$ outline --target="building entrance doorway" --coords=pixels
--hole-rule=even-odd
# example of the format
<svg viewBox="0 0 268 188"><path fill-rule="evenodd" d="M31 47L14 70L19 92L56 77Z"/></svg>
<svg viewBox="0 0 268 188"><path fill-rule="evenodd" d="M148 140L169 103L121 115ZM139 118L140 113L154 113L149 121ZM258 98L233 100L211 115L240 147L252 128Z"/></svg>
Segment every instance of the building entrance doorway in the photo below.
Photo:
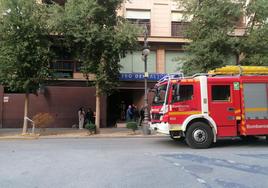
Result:
<svg viewBox="0 0 268 188"><path fill-rule="evenodd" d="M119 122L125 122L126 120L126 111L129 105L130 105L134 104L138 109L139 110L143 104L144 95L144 91L141 89L137 90L137 89L122 89L114 93L107 98L107 127L113 127Z"/></svg>

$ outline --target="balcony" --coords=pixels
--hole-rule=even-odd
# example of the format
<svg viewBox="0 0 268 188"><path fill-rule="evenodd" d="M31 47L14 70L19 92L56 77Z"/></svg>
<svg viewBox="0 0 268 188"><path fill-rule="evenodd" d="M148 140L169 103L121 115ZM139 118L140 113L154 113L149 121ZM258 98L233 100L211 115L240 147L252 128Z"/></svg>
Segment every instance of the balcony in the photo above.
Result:
<svg viewBox="0 0 268 188"><path fill-rule="evenodd" d="M73 74L75 67L75 63L77 62L70 60L58 60L50 64L50 68L54 71L54 76L58 78L73 78Z"/></svg>
<svg viewBox="0 0 268 188"><path fill-rule="evenodd" d="M84 75L81 71L81 62L72 60L57 60L54 62L50 63L50 69L53 70L54 76L59 79L65 79L80 80L84 80L86 79ZM88 77L89 80L94 80L95 78L96 77L92 74L89 74Z"/></svg>
<svg viewBox="0 0 268 188"><path fill-rule="evenodd" d="M58 61L53 62L50 67L54 70L59 71L74 71L74 64L75 62L71 60L56 60Z"/></svg>
<svg viewBox="0 0 268 188"><path fill-rule="evenodd" d="M179 37L183 38L186 37L185 32L189 24L189 22L171 22L171 36L174 37Z"/></svg>

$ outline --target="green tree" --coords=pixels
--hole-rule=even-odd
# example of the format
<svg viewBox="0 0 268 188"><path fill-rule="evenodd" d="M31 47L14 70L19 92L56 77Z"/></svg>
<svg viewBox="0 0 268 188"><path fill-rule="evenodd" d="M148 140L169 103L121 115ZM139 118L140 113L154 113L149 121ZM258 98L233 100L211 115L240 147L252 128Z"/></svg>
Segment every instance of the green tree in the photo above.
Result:
<svg viewBox="0 0 268 188"><path fill-rule="evenodd" d="M87 78L91 74L95 75L94 84L96 87L96 126L97 132L99 132L100 122L100 98L102 94L108 93L118 85L120 67L119 62L121 57L124 57L127 51L133 49L137 42L136 30L133 26L127 23L125 19L117 15L117 11L122 3L122 0L68 0L64 7L57 11L62 14L60 23L59 24L59 33L62 33L64 37L68 42L72 52L73 52L75 58L82 63L82 71Z"/></svg>
<svg viewBox="0 0 268 188"><path fill-rule="evenodd" d="M235 27L242 15L243 3L239 1L225 0L178 0L179 3L185 11L185 16L191 15L192 19L185 33L187 37L191 40L190 44L185 46L185 49L190 53L185 62L182 70L187 74L192 74L198 72L206 72L211 69L227 64L231 64L230 60L233 55L238 56L240 52L238 48L239 44L239 38L232 36Z"/></svg>
<svg viewBox="0 0 268 188"><path fill-rule="evenodd" d="M268 8L268 4L267 0L251 0L245 7L245 13L247 24L245 36L241 41L241 53L243 54L243 58L241 62L241 64L250 65L263 65L267 66L268 64Z"/></svg>
<svg viewBox="0 0 268 188"><path fill-rule="evenodd" d="M21 133L25 134L27 130L27 120L24 118L28 116L29 94L32 93L36 93L37 90L42 83L49 78L49 64L51 55L50 51L49 28L46 21L47 15L46 7L40 4L36 3L36 0L0 0L0 81L3 86L8 88L10 91L23 92L25 93L24 115L23 132Z"/></svg>

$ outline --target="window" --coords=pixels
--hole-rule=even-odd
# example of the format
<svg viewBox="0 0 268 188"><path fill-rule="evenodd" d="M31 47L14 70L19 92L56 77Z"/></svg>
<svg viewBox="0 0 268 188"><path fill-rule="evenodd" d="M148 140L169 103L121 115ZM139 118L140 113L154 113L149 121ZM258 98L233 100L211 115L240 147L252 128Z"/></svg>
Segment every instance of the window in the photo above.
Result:
<svg viewBox="0 0 268 188"><path fill-rule="evenodd" d="M150 10L126 10L126 18L129 19L143 19L150 20Z"/></svg>
<svg viewBox="0 0 268 188"><path fill-rule="evenodd" d="M193 85L173 85L172 90L173 88L172 95L172 102L181 102L189 100L192 100L193 98Z"/></svg>
<svg viewBox="0 0 268 188"><path fill-rule="evenodd" d="M122 58L119 63L122 67L120 71L122 73L140 73L144 72L144 63L142 59L141 58L141 51L135 51L131 53L130 52L126 54L126 57ZM156 71L156 51L151 51L147 58L147 69L149 73L155 73Z"/></svg>
<svg viewBox="0 0 268 188"><path fill-rule="evenodd" d="M186 60L187 53L182 51L166 51L165 54L165 72L168 73L174 73L182 70L182 68L185 58Z"/></svg>
<svg viewBox="0 0 268 188"><path fill-rule="evenodd" d="M183 12L172 12L171 15L171 21L172 19L171 26L172 34L170 35L180 37L185 37L185 32L192 18L192 16L188 15L189 16L185 16Z"/></svg>
<svg viewBox="0 0 268 188"><path fill-rule="evenodd" d="M212 101L230 101L230 85L213 85L212 88Z"/></svg>
<svg viewBox="0 0 268 188"><path fill-rule="evenodd" d="M153 101L153 104L156 105L162 105L164 103L166 94L167 86L167 84L160 86L156 89L155 94Z"/></svg>
<svg viewBox="0 0 268 188"><path fill-rule="evenodd" d="M148 30L148 35L150 35L151 26L150 25L150 20L151 14L150 10L126 10L126 19L130 21L131 23L136 25L137 26L141 28L141 33L138 34L143 35L144 30L144 26L145 24Z"/></svg>

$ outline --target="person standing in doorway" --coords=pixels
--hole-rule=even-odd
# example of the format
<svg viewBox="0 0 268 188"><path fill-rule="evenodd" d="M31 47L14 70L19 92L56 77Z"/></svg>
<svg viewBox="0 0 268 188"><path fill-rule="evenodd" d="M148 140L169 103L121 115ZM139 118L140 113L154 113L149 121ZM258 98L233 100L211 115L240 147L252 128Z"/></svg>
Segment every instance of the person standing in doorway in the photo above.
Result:
<svg viewBox="0 0 268 188"><path fill-rule="evenodd" d="M135 122L138 122L139 116L139 112L136 105L134 103L132 106L133 118Z"/></svg>
<svg viewBox="0 0 268 188"><path fill-rule="evenodd" d="M93 123L93 124L96 122L93 122L94 114L94 113L91 108L88 108L88 109L85 115L85 120L86 122L84 123L90 123L88 124Z"/></svg>
<svg viewBox="0 0 268 188"><path fill-rule="evenodd" d="M143 105L140 111L140 118L139 125L140 127L144 119L144 108Z"/></svg>
<svg viewBox="0 0 268 188"><path fill-rule="evenodd" d="M79 129L83 129L85 117L85 111L83 107L81 107L78 112L79 124Z"/></svg>
<svg viewBox="0 0 268 188"><path fill-rule="evenodd" d="M129 105L126 113L126 118L127 122L131 121L133 118L133 114L132 107L133 106Z"/></svg>

